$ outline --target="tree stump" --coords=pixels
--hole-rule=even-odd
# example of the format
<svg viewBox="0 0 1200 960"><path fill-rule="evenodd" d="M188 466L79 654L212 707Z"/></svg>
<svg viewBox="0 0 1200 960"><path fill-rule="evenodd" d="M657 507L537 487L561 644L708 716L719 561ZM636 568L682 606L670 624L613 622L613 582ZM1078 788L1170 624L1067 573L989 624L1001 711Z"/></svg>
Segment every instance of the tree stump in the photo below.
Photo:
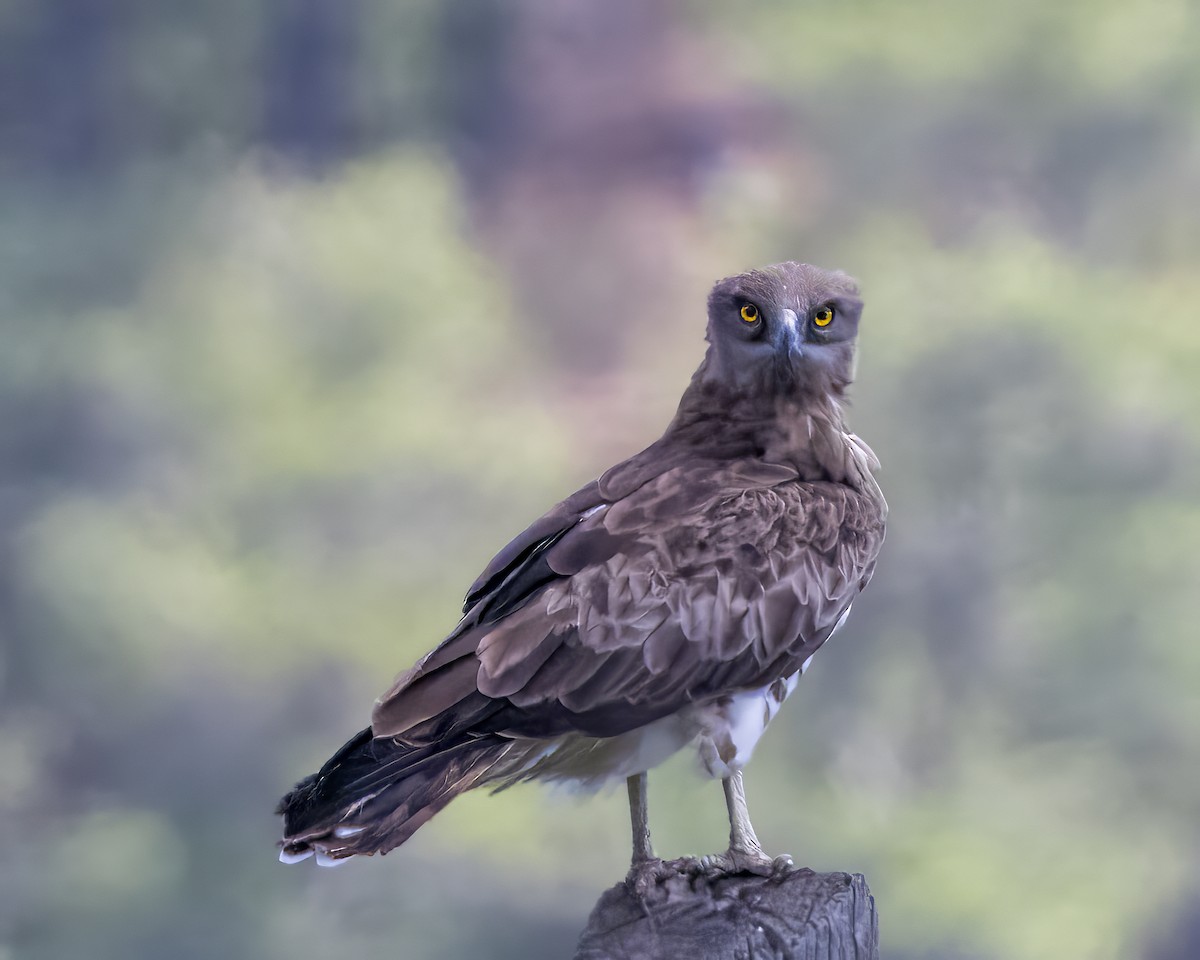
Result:
<svg viewBox="0 0 1200 960"><path fill-rule="evenodd" d="M713 879L692 875L681 865L676 873L657 886L643 902L623 882L607 890L598 901L581 936L574 960L648 960L652 958L734 960L878 960L878 929L874 901L863 876L840 873L819 874L809 869L793 870L778 880L738 873Z"/></svg>

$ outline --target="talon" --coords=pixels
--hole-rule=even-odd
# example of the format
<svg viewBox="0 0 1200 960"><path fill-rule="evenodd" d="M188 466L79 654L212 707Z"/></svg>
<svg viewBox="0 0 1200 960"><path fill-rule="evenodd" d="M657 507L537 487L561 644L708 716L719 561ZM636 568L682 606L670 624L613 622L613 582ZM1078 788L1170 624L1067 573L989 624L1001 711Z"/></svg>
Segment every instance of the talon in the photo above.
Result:
<svg viewBox="0 0 1200 960"><path fill-rule="evenodd" d="M709 857L701 857L687 856L673 862L677 865L679 872L694 878L701 876L707 873L709 868L708 862Z"/></svg>
<svg viewBox="0 0 1200 960"><path fill-rule="evenodd" d="M793 858L786 854L776 857L772 862L772 877L777 878L782 878L795 869L795 864Z"/></svg>
<svg viewBox="0 0 1200 960"><path fill-rule="evenodd" d="M634 863L624 881L636 898L646 900L657 885L663 880L672 875L672 869L658 858L644 860Z"/></svg>

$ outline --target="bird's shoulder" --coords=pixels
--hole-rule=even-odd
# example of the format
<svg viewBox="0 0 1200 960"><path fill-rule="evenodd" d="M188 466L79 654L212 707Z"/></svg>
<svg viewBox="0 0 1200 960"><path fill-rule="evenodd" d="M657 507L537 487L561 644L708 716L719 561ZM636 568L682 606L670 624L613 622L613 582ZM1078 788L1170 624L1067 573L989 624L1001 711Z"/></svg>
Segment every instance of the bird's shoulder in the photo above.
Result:
<svg viewBox="0 0 1200 960"><path fill-rule="evenodd" d="M558 503L513 538L490 561L468 589L463 608L464 615L507 581L511 576L597 512L620 508L606 523L623 516L630 523L641 517L670 517L704 506L714 497L750 486L769 485L797 478L794 469L748 460L729 461L697 454L685 445L673 444L663 439L617 464Z"/></svg>

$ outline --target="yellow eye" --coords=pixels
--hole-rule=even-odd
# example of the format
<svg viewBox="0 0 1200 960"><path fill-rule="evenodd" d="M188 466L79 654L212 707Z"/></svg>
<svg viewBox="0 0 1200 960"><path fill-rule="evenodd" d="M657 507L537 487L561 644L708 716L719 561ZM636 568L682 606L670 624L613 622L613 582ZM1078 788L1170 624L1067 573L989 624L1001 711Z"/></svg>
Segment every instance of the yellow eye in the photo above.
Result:
<svg viewBox="0 0 1200 960"><path fill-rule="evenodd" d="M757 307L751 303L747 303L742 306L740 313L741 318L747 323L755 323L759 318L759 312Z"/></svg>
<svg viewBox="0 0 1200 960"><path fill-rule="evenodd" d="M813 317L813 322L819 327L823 327L827 326L832 322L834 315L833 308L826 306L817 311Z"/></svg>

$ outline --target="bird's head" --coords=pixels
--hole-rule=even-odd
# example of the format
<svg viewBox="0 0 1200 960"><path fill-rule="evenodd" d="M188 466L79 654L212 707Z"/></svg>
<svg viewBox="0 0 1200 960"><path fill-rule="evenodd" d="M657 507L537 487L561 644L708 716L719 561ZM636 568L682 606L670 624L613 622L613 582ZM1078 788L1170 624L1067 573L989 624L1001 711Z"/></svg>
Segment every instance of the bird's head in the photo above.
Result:
<svg viewBox="0 0 1200 960"><path fill-rule="evenodd" d="M839 397L853 378L854 346L862 304L855 281L846 274L796 262L784 262L723 279L715 285L708 299L708 355L699 375L706 381L746 395L829 394Z"/></svg>

